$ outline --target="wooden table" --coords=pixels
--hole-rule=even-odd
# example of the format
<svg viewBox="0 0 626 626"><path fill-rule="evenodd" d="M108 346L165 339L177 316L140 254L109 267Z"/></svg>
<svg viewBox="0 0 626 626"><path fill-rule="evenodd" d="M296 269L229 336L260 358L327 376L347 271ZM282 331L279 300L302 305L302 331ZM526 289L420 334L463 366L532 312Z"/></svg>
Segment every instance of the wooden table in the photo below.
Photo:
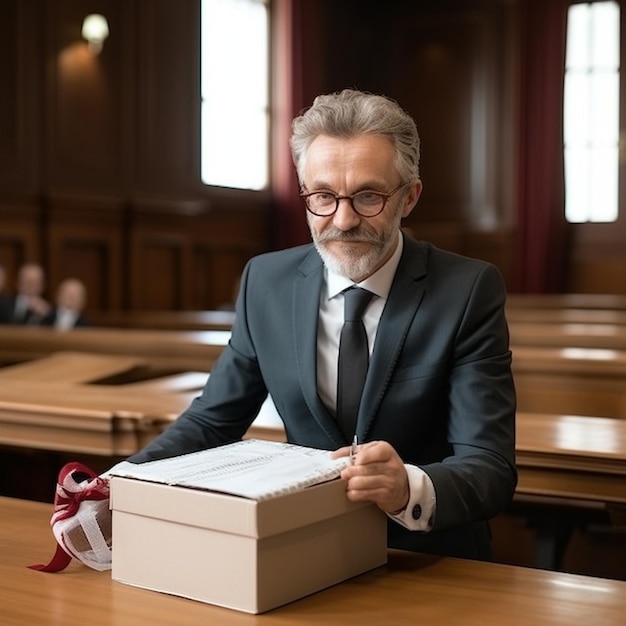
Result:
<svg viewBox="0 0 626 626"><path fill-rule="evenodd" d="M106 327L144 329L183 330L231 330L235 317L234 311L211 310L191 311L164 311L134 310L132 311L106 311L90 312L88 316L93 326Z"/></svg>
<svg viewBox="0 0 626 626"><path fill-rule="evenodd" d="M117 385L88 384L90 375L114 374L117 368L133 367L137 362L127 357L70 353L56 354L22 365L0 369L0 444L30 450L34 449L78 455L89 454L103 459L121 457L133 454L170 424L186 407L203 386L208 374L204 372L190 372ZM519 480L514 503L524 505L524 513L532 516L536 532L535 565L558 570L573 528L592 511L621 511L626 505L626 420L597 417L523 413L517 415L517 437L516 448ZM284 428L269 400L248 432L247 437L285 440ZM46 368L53 365L52 383L39 380L48 377ZM21 495L20 491L11 491L11 495Z"/></svg>
<svg viewBox="0 0 626 626"><path fill-rule="evenodd" d="M626 506L626 419L564 415L517 413L517 423L516 460L520 476L517 491L517 495L540 496L558 498L588 506L616 504Z"/></svg>
<svg viewBox="0 0 626 626"><path fill-rule="evenodd" d="M209 375L207 371L189 371L157 377L152 371L148 379L140 379L143 370L139 369L138 380L124 383L124 376L132 374L133 369L144 364L141 359L123 356L64 351L16 365L0 368L0 445L42 450L110 457L128 456L136 452L171 424L201 391ZM268 399L247 436L285 440L284 429L272 403ZM119 384L103 384L98 380L107 376L120 378Z"/></svg>
<svg viewBox="0 0 626 626"><path fill-rule="evenodd" d="M439 558L404 552L391 551L388 565L262 615L254 616L193 601L136 588L112 581L109 572L95 572L74 561L65 572L46 574L28 569L27 565L45 560L52 554L54 543L49 526L50 505L0 497L0 605L3 626L46 625L81 626L154 626L193 625L245 626L338 625L379 626L383 624L403 625L524 626L535 624L543 626L571 626L578 623L600 626L622 626L626 612L626 582L452 558Z"/></svg>
<svg viewBox="0 0 626 626"><path fill-rule="evenodd" d="M122 384L102 384L104 379L123 381L136 371L143 372L144 361L138 357L65 351L53 353L31 361L0 368L0 445L112 457L127 456L134 453L159 433L185 409L206 381L207 374L202 372L188 372Z"/></svg>
<svg viewBox="0 0 626 626"><path fill-rule="evenodd" d="M521 307L511 306L506 309L507 320L511 323L538 323L603 324L626 325L626 310L616 309L563 308Z"/></svg>
<svg viewBox="0 0 626 626"><path fill-rule="evenodd" d="M519 478L513 506L523 511L535 529L535 546L534 565L558 571L561 567L563 556L575 527L585 527L598 511L607 511L615 526L622 526L626 507L626 419L563 415L517 413L516 459Z"/></svg>
<svg viewBox="0 0 626 626"><path fill-rule="evenodd" d="M574 347L516 346L512 347L513 359L513 372L516 385L519 411L532 413L577 414L626 418L626 350Z"/></svg>
<svg viewBox="0 0 626 626"><path fill-rule="evenodd" d="M626 325L610 323L571 323L549 322L540 323L534 322L517 322L509 320L510 337L512 346L538 346L563 348L574 347L616 350L626 350Z"/></svg>
<svg viewBox="0 0 626 626"><path fill-rule="evenodd" d="M150 367L182 371L186 370L209 371L229 340L231 332L226 330L204 331L119 329L113 328L76 328L66 332L47 327L37 327L13 325L1 325L0 330L0 363L17 363L39 358L58 351L70 351L114 355L122 355L140 358Z"/></svg>
<svg viewBox="0 0 626 626"><path fill-rule="evenodd" d="M121 386L96 386L42 383L34 383L30 381L14 381L9 388L0 390L0 444L20 447L107 456L126 456L134 453L151 440L172 422L189 404L197 392L189 391L175 393L157 392L144 393L141 389L125 389Z"/></svg>
<svg viewBox="0 0 626 626"><path fill-rule="evenodd" d="M91 382L113 376L127 375L131 376L133 372L145 365L144 361L137 357L83 353L85 352L59 351L32 361L28 361L0 369L0 386L9 388L13 381L30 380L38 382L79 384Z"/></svg>
<svg viewBox="0 0 626 626"><path fill-rule="evenodd" d="M626 310L626 295L620 294L596 294L574 293L566 293L564 294L509 294L507 297L507 308L563 308L621 310Z"/></svg>

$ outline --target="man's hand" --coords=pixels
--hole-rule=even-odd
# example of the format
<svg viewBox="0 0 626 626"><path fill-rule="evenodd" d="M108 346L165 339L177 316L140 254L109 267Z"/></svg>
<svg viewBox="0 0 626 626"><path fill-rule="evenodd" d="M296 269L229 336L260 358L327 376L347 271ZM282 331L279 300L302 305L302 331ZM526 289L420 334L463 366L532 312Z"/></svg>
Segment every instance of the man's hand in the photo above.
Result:
<svg viewBox="0 0 626 626"><path fill-rule="evenodd" d="M347 498L352 501L370 501L374 503L383 511L387 513L397 513L406 508L410 496L408 478L404 463L395 450L389 443L382 441L375 441L357 446L357 451L352 464L342 471L341 478L347 481ZM336 458L350 455L350 447L344 447L334 452L332 456Z"/></svg>
<svg viewBox="0 0 626 626"><path fill-rule="evenodd" d="M48 302L42 298L38 296L29 296L28 301L28 308L35 313L40 316L44 316L48 314L51 308Z"/></svg>

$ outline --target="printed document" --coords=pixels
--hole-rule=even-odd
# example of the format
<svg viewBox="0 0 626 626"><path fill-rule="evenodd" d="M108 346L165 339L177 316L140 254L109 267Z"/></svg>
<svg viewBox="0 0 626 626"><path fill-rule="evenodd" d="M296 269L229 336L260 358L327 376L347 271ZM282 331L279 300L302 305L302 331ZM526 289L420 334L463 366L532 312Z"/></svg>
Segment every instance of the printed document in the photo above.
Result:
<svg viewBox="0 0 626 626"><path fill-rule="evenodd" d="M272 441L250 439L176 457L139 464L135 464L125 461L118 464L109 471L109 475L136 479L159 483L221 492L257 500L262 500L293 492L320 483L335 479L350 462L349 458L332 459L329 451Z"/></svg>

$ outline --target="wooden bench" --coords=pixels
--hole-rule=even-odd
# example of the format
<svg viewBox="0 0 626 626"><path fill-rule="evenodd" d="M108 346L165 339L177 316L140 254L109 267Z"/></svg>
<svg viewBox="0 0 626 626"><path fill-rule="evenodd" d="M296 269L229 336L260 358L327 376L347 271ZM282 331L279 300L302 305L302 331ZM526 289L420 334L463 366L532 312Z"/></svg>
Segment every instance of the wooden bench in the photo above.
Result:
<svg viewBox="0 0 626 626"><path fill-rule="evenodd" d="M626 524L626 420L593 416L538 414L519 412L517 416L516 460L519 478L514 501L514 508L528 518L535 529L535 566L550 569L560 569L564 554L575 528L585 528L598 512L607 512L609 527L613 530L625 530Z"/></svg>
<svg viewBox="0 0 626 626"><path fill-rule="evenodd" d="M229 331L175 331L104 329L78 329L68 332L61 332L46 328L17 327L1 326L0 331L0 363L22 363L63 351L97 354L129 359L128 364L137 363L136 381L168 374L177 375L183 372L209 372L230 337ZM513 344L513 368L518 394L519 410L526 412L595 415L626 418L626 350L574 347L554 347ZM128 372L122 379L131 383Z"/></svg>
<svg viewBox="0 0 626 626"><path fill-rule="evenodd" d="M231 330L235 315L233 311L208 310L198 311L136 311L101 311L89 313L89 320L94 326L119 328L161 330Z"/></svg>
<svg viewBox="0 0 626 626"><path fill-rule="evenodd" d="M617 350L626 350L626 324L592 323L525 322L513 322L509 320L511 346L540 346L565 348L570 347L595 348Z"/></svg>
<svg viewBox="0 0 626 626"><path fill-rule="evenodd" d="M626 311L626 295L618 294L579 294L575 293L557 294L512 294L507 295L507 308L524 308L565 309L569 308L576 309L605 309Z"/></svg>
<svg viewBox="0 0 626 626"><path fill-rule="evenodd" d="M13 380L30 380L44 382L85 383L112 376L130 375L144 366L144 361L140 358L128 356L94 354L79 352L63 351L48 355L38 359L18 364L10 367L0 368L0 384L8 384Z"/></svg>
<svg viewBox="0 0 626 626"><path fill-rule="evenodd" d="M513 346L513 370L518 400L518 410L522 412L584 415L626 418L626 351L580 348L551 348L527 346Z"/></svg>
<svg viewBox="0 0 626 626"><path fill-rule="evenodd" d="M153 388L149 394L139 390L124 389L124 385L83 385L12 380L11 385L3 385L0 391L0 443L12 446L107 456L126 456L135 452L158 434L187 407L197 391L171 393Z"/></svg>
<svg viewBox="0 0 626 626"><path fill-rule="evenodd" d="M507 307L506 312L507 318L510 324L524 323L573 324L603 324L626 325L626 311L622 310L608 309L564 308L557 308Z"/></svg>
<svg viewBox="0 0 626 626"><path fill-rule="evenodd" d="M146 366L162 370L185 371L209 371L227 343L230 337L230 331L189 331L135 330L92 328L79 328L65 332L43 327L15 326L0 326L0 364L16 363L33 360L54 352L67 351L129 356L142 359Z"/></svg>
<svg viewBox="0 0 626 626"><path fill-rule="evenodd" d="M522 496L559 498L582 505L593 507L596 503L603 507L613 504L626 506L626 420L593 416L543 414L518 412L517 417L516 461L521 473L517 493Z"/></svg>
<svg viewBox="0 0 626 626"><path fill-rule="evenodd" d="M147 379L126 381L124 374L143 363L142 359L85 353L59 352L28 362L0 368L0 393L0 444L33 449L52 450L110 457L131 455L170 425L201 391L209 375L207 371L188 371L158 376L151 370ZM267 400L247 437L285 439L282 425L271 400ZM102 376L115 379L115 384L102 383Z"/></svg>
<svg viewBox="0 0 626 626"><path fill-rule="evenodd" d="M87 374L79 376L75 366L81 362L91 366L91 377L114 373L114 364L119 370L136 364L123 357L115 363L107 355L91 355L71 352L50 355L35 362L4 368L0 373L9 384L0 385L0 444L26 450L36 449L78 455L88 454L110 459L127 456L137 451L175 420L202 388L209 374L205 372L186 372L117 385L95 384ZM558 568L574 524L580 523L589 510L611 510L626 507L626 491L623 486L626 472L626 421L606 418L547 414L522 413L518 414L516 448L519 480L514 502L535 522L537 541L535 564L552 569ZM269 399L245 436L285 441L285 429ZM555 508L568 506L567 516L554 514ZM48 376L44 369L54 367L55 376Z"/></svg>

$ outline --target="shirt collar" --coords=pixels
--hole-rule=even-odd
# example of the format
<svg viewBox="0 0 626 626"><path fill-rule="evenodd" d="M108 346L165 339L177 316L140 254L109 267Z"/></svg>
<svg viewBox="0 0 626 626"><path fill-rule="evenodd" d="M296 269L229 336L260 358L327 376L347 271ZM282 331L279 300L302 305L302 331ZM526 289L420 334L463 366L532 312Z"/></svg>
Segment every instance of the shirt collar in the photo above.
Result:
<svg viewBox="0 0 626 626"><path fill-rule="evenodd" d="M358 286L370 291L380 298L387 299L403 249L403 238L400 230L398 233L398 241L394 252L387 262L373 274L358 284ZM334 297L355 283L348 278L325 269L328 297L330 299Z"/></svg>

